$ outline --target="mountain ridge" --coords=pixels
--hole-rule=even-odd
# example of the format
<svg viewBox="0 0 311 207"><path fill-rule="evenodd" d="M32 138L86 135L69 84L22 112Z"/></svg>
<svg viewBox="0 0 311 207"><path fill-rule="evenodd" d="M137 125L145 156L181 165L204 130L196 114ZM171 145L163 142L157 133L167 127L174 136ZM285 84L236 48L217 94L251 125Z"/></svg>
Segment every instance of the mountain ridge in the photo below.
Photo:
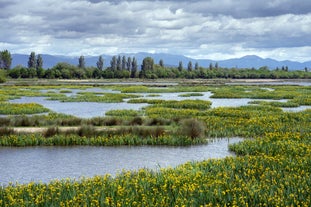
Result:
<svg viewBox="0 0 311 207"><path fill-rule="evenodd" d="M190 58L183 55L179 55L166 53L153 53L141 52L137 53L121 53L118 55L129 57L135 57L139 66L141 64L143 59L148 56L153 58L155 63L158 64L161 58L166 66L172 66L177 67L181 60L184 68L186 68L190 60L193 65L197 62L200 66L205 67L209 67L210 64L214 65L217 63L219 67L230 68L254 68L267 67L271 69L287 67L291 70L303 70L306 68L311 69L311 61L301 62L287 60L279 61L269 58L262 58L258 56L254 55L247 55L239 58L235 58L223 60L199 59ZM43 62L43 68L50 68L54 66L60 62L66 62L74 65L78 65L78 57L70 56L56 55L42 54ZM18 65L27 66L29 55L23 54L12 54L12 68ZM86 64L86 66L95 66L99 56L84 56ZM110 61L113 56L104 54L100 56L104 57L104 66L107 67L110 65Z"/></svg>

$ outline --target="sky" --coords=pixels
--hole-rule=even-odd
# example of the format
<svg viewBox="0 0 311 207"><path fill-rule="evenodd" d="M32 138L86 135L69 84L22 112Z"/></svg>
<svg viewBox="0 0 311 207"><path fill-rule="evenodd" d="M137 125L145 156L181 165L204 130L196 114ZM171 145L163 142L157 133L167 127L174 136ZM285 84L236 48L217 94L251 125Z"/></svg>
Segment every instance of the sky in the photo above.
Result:
<svg viewBox="0 0 311 207"><path fill-rule="evenodd" d="M272 58L278 60L290 60L302 62L311 60L311 0L305 0L166 0L149 1L141 0L118 0L112 1L90 0L0 0L0 51L7 49L12 53L29 54L33 51L37 54L44 54L78 56L116 55L120 53L134 53L138 52L165 53L184 55L191 58L221 60L232 58L237 58L247 55L257 55L263 58Z"/></svg>

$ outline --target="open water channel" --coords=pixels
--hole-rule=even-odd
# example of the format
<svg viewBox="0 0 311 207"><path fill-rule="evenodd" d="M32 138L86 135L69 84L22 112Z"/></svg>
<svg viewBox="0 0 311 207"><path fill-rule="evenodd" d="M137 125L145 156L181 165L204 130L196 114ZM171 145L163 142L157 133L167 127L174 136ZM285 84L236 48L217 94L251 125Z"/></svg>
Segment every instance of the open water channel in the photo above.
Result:
<svg viewBox="0 0 311 207"><path fill-rule="evenodd" d="M182 147L154 146L129 146L107 147L80 146L66 147L25 147L21 148L11 147L0 147L0 185L6 185L12 182L26 183L31 182L48 182L57 179L72 178L77 179L81 177L89 177L97 175L111 174L113 176L125 170L137 170L141 168L146 168L155 170L165 167L174 167L188 161L198 161L211 158L222 158L235 155L228 150L228 144L239 142L243 138L230 138L228 139L219 139L212 141L208 144L202 145Z"/></svg>

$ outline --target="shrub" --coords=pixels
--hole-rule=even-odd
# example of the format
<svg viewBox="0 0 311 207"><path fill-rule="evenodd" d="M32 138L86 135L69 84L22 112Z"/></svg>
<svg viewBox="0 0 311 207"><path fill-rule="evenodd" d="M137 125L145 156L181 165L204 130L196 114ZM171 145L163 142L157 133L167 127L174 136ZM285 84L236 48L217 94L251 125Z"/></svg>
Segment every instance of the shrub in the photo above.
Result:
<svg viewBox="0 0 311 207"><path fill-rule="evenodd" d="M59 134L59 130L58 127L49 127L44 134L44 137L51 137L57 134Z"/></svg>
<svg viewBox="0 0 311 207"><path fill-rule="evenodd" d="M10 124L10 119L6 117L0 117L0 126L9 126Z"/></svg>
<svg viewBox="0 0 311 207"><path fill-rule="evenodd" d="M203 122L193 118L189 119L185 119L181 121L181 124L179 132L182 135L190 137L193 139L196 138L200 138L204 137L206 128L205 124Z"/></svg>
<svg viewBox="0 0 311 207"><path fill-rule="evenodd" d="M13 134L14 132L14 130L6 127L0 127L0 136Z"/></svg>
<svg viewBox="0 0 311 207"><path fill-rule="evenodd" d="M85 136L86 137L94 136L96 135L96 131L94 127L90 125L84 125L82 126L78 129L77 134L81 137Z"/></svg>
<svg viewBox="0 0 311 207"><path fill-rule="evenodd" d="M5 71L4 71L0 69L0 83L2 83L6 82L6 75Z"/></svg>
<svg viewBox="0 0 311 207"><path fill-rule="evenodd" d="M142 125L143 123L143 119L140 117L135 117L130 121L130 125Z"/></svg>

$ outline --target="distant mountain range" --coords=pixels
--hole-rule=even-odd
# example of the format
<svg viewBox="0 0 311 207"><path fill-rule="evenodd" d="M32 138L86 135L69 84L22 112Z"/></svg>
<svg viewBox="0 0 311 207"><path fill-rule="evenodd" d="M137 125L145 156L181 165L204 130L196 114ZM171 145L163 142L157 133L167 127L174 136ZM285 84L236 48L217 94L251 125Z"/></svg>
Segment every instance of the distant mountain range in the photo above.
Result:
<svg viewBox="0 0 311 207"><path fill-rule="evenodd" d="M217 61L208 59L194 59L181 55L177 55L162 53L142 53L123 53L119 55L121 56L132 57L136 58L139 65L140 65L145 57L152 57L157 64L162 59L166 66L177 66L181 60L185 69L190 61L192 61L193 65L197 62L200 66L204 67L208 67L211 63L215 66L216 61L219 67L232 68L255 68L257 69L261 67L266 66L270 69L281 68L286 66L291 70L303 70L306 66L309 70L311 67L311 61L300 63L302 62L291 61L287 60L283 61L278 61L273 59L267 58L265 59L254 55L250 55L239 58L230 59ZM50 68L54 66L60 62L66 62L74 65L78 65L78 57L64 56L58 56L52 55L44 54L42 55L43 61L43 68ZM21 54L12 54L12 68L18 65L27 66L29 55ZM87 66L95 66L99 56L85 56L85 61ZM104 59L104 63L105 67L109 67L112 56L106 55L101 55Z"/></svg>

